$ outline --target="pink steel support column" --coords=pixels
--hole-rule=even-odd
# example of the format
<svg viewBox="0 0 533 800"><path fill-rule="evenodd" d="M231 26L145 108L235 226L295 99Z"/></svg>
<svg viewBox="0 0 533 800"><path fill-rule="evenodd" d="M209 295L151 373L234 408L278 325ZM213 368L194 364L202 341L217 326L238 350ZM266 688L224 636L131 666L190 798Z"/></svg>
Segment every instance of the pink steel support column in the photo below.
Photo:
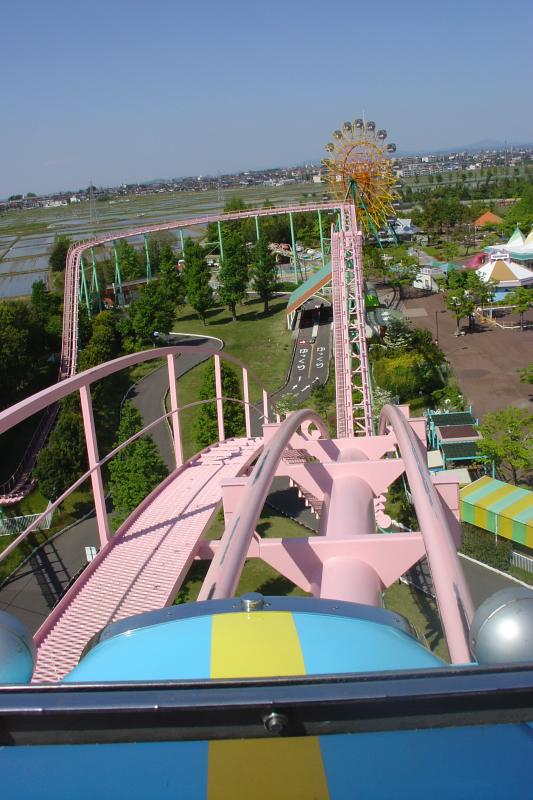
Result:
<svg viewBox="0 0 533 800"><path fill-rule="evenodd" d="M243 387L244 404L245 422L245 427L247 439L251 437L250 407L249 404L249 393L248 372L247 368L243 367L242 371Z"/></svg>
<svg viewBox="0 0 533 800"><path fill-rule="evenodd" d="M262 395L263 397L263 406L264 420L264 424L268 424L269 422L269 410L268 395L267 391L263 389Z"/></svg>
<svg viewBox="0 0 533 800"><path fill-rule="evenodd" d="M89 385L79 387L83 420L89 464L90 469L99 463L99 458L90 390ZM101 547L102 548L106 545L110 537L110 532L105 503L105 498L101 473L101 469L97 468L91 475L91 481Z"/></svg>
<svg viewBox="0 0 533 800"><path fill-rule="evenodd" d="M224 420L223 411L223 400L221 368L220 356L216 354L214 355L215 377L216 401L217 413L218 431L219 441L224 441L225 439Z"/></svg>
<svg viewBox="0 0 533 800"><path fill-rule="evenodd" d="M351 557L343 555L326 560L323 565L320 589L320 597L324 598L365 604L379 607L381 603L381 594L384 588L379 576L372 566L355 556Z"/></svg>
<svg viewBox="0 0 533 800"><path fill-rule="evenodd" d="M279 427L275 435L266 443L249 479L249 489L234 513L230 526L226 528L198 596L198 600L218 599L230 597L234 594L248 551L253 534L277 467L293 434L306 419L312 420L325 438L330 437L325 424L315 412L305 409L292 413Z"/></svg>
<svg viewBox="0 0 533 800"><path fill-rule="evenodd" d="M167 362L169 381L169 388L170 402L172 414L172 422L174 445L176 467L180 467L183 463L183 454L180 427L176 377L174 355L167 355Z"/></svg>

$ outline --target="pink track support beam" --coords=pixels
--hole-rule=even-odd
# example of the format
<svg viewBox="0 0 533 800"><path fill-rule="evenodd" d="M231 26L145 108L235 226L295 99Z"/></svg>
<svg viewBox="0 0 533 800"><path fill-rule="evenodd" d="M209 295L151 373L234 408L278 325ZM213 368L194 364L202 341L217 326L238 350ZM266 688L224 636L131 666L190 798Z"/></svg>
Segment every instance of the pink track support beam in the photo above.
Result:
<svg viewBox="0 0 533 800"><path fill-rule="evenodd" d="M263 401L263 408L264 420L264 424L269 424L269 401L268 394L264 388L262 393Z"/></svg>
<svg viewBox="0 0 533 800"><path fill-rule="evenodd" d="M474 610L469 590L462 571L442 505L437 492L431 481L425 459L425 453L419 440L402 413L393 405L386 405L381 412L380 423L380 433L384 433L388 424L392 426L404 463L415 508L423 537L440 613L452 663L468 663L471 659L468 646L467 631L473 617Z"/></svg>
<svg viewBox="0 0 533 800"><path fill-rule="evenodd" d="M224 441L225 437L223 407L223 398L221 368L220 357L218 354L214 355L215 376L216 402L218 430L219 441Z"/></svg>
<svg viewBox="0 0 533 800"><path fill-rule="evenodd" d="M320 597L377 606L381 605L381 597L384 587L377 573L370 564L354 556L343 555L326 560L323 564L321 580Z"/></svg>
<svg viewBox="0 0 533 800"><path fill-rule="evenodd" d="M183 455L180 426L176 377L175 362L173 355L167 355L167 362L169 382L169 392L172 415L172 423L175 458L176 467L180 467L183 463Z"/></svg>
<svg viewBox="0 0 533 800"><path fill-rule="evenodd" d="M0 435L34 414L59 401L73 392L81 389L118 371L146 361L189 352L189 347L172 346L152 349L123 356L65 379L0 412ZM38 525L50 511L56 508L97 469L100 467L137 437L136 435L110 452L106 457L95 463L91 469L73 483L48 509L44 511L18 536L0 553L0 561L7 557ZM198 346L194 352L211 357L215 351L211 348ZM227 353L221 357L240 368L244 366L239 360ZM146 426L138 435L148 431L172 412ZM185 407L199 405L206 401L198 401ZM256 382L260 385L253 373L250 373Z"/></svg>
<svg viewBox="0 0 533 800"><path fill-rule="evenodd" d="M90 468L94 467L99 463L99 458L91 396L89 386L82 386L79 390L88 458ZM110 537L110 532L105 501L105 495L100 467L91 473L91 480L98 528L101 547L105 546Z"/></svg>
<svg viewBox="0 0 533 800"><path fill-rule="evenodd" d="M234 594L244 563L253 534L273 478L284 451L295 431L307 420L313 421L323 436L329 438L329 434L323 421L315 412L304 409L293 413L280 425L275 435L264 444L263 451L253 470L249 484L249 490L240 503L230 526L225 531L221 540L221 546L212 562L199 594L198 600L218 599L230 597Z"/></svg>
<svg viewBox="0 0 533 800"><path fill-rule="evenodd" d="M248 371L246 367L243 367L242 372L243 390L244 404L245 424L246 436L249 438L251 435L251 422L250 417L249 394Z"/></svg>

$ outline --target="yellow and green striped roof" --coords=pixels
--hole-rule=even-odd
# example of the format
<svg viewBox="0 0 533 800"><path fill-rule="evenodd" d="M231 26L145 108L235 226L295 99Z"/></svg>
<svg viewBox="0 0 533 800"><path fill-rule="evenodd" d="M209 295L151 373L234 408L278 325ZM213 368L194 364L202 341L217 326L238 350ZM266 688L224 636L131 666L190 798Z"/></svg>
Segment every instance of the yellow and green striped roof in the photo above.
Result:
<svg viewBox="0 0 533 800"><path fill-rule="evenodd" d="M533 523L533 492L489 477L485 476L460 490L460 498L462 503L472 505L503 517L522 523Z"/></svg>

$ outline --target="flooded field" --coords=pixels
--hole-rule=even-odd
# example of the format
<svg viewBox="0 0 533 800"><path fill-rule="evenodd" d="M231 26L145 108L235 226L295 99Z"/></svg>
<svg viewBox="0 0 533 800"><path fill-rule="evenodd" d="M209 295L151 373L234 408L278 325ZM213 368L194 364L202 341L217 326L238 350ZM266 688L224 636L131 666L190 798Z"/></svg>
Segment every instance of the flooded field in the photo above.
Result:
<svg viewBox="0 0 533 800"><path fill-rule="evenodd" d="M215 190L198 192L164 193L105 201L96 203L96 221L91 221L88 202L53 208L12 211L0 215L0 298L30 295L32 282L46 277L49 255L55 236L66 233L72 240L87 239L99 234L196 216L218 213L232 197L241 196L249 207L261 207L267 199L276 205L305 202L320 202L323 190L310 184L295 184L278 187L265 186L247 187L224 192L222 196ZM197 227L186 231L187 236L204 236L204 229ZM132 237L132 243L142 247L142 237ZM175 233L176 244L180 240Z"/></svg>

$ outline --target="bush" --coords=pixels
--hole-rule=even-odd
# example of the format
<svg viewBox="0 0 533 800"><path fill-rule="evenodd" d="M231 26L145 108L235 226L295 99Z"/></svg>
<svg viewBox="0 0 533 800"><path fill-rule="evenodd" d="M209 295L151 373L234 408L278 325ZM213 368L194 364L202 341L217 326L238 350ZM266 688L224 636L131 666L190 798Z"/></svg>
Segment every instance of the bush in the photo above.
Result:
<svg viewBox="0 0 533 800"><path fill-rule="evenodd" d="M500 537L497 540L495 535L467 523L462 523L462 539L461 550L464 554L495 568L504 571L508 572L510 568L512 551L512 543L509 541Z"/></svg>
<svg viewBox="0 0 533 800"><path fill-rule="evenodd" d="M434 364L427 360L419 353L414 351L400 353L382 358L374 363L374 377L378 386L400 398L400 402L406 401L420 394L426 394L442 386L442 381Z"/></svg>

